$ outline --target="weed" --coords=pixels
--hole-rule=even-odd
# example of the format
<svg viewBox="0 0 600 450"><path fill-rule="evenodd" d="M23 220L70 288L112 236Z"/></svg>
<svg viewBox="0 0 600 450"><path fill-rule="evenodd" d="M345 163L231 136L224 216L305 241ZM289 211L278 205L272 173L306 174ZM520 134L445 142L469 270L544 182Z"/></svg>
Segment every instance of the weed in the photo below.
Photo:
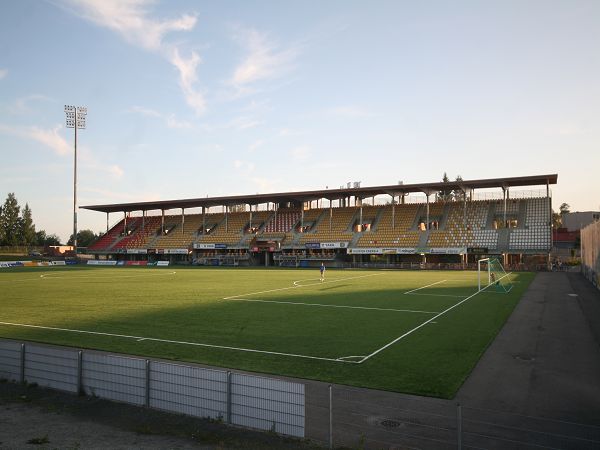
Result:
<svg viewBox="0 0 600 450"><path fill-rule="evenodd" d="M48 437L48 434L44 435L46 436L33 438L27 441L27 444L39 445L48 444L50 441Z"/></svg>

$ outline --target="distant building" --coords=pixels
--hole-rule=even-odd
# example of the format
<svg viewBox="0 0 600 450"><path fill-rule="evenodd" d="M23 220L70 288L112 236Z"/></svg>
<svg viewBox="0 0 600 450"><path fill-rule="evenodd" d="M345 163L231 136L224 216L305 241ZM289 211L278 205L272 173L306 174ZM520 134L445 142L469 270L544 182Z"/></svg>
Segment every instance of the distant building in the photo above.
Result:
<svg viewBox="0 0 600 450"><path fill-rule="evenodd" d="M562 216L562 228L566 228L569 232L573 231L577 231L592 223L596 221L600 221L600 211L586 211L584 212L577 212L567 213Z"/></svg>

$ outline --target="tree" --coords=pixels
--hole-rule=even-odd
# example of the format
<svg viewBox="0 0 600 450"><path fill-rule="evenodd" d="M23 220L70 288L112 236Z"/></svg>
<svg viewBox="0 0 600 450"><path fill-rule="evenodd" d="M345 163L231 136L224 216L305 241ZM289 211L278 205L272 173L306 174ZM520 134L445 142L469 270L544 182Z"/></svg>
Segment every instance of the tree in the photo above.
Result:
<svg viewBox="0 0 600 450"><path fill-rule="evenodd" d="M552 225L554 229L562 228L563 224L563 216L568 213L570 213L570 205L567 203L562 203L559 208L559 212L558 213L553 210L552 215Z"/></svg>
<svg viewBox="0 0 600 450"><path fill-rule="evenodd" d="M27 203L26 204L22 212L21 223L20 222L21 228L20 234L21 236L21 244L27 246L34 245L36 241L36 235L35 226L32 219L32 213Z"/></svg>
<svg viewBox="0 0 600 450"><path fill-rule="evenodd" d="M87 229L85 230L81 230L77 232L77 241L79 247L86 247L92 244L99 236L95 234L92 230ZM73 233L71 235L66 245L74 245Z"/></svg>
<svg viewBox="0 0 600 450"><path fill-rule="evenodd" d="M453 196L455 201L463 201L465 198L466 193L464 192L460 189L455 189L457 190L453 190ZM463 179L460 175L457 175L456 180L455 178L456 183L460 183L464 180Z"/></svg>
<svg viewBox="0 0 600 450"><path fill-rule="evenodd" d="M61 242L59 237L55 234L51 234L51 235L46 236L44 243L45 246L56 245L58 246L61 245Z"/></svg>
<svg viewBox="0 0 600 450"><path fill-rule="evenodd" d="M20 208L14 193L9 193L7 198L2 208L2 212L0 220L0 226L2 229L3 242L2 240L1 245L15 246L20 244L19 216Z"/></svg>
<svg viewBox="0 0 600 450"><path fill-rule="evenodd" d="M561 219L564 214L570 213L570 205L566 203L562 203L559 208Z"/></svg>
<svg viewBox="0 0 600 450"><path fill-rule="evenodd" d="M438 192L438 200L446 202L447 201L451 201L453 197L451 189L442 189L442 190ZM444 172L442 183L449 183L450 179L448 177L446 172Z"/></svg>

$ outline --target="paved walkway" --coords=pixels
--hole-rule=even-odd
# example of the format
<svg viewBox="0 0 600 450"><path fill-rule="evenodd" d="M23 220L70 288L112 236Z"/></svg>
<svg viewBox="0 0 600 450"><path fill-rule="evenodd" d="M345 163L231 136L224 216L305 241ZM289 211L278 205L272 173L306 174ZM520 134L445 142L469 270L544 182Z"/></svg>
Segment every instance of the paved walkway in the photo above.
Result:
<svg viewBox="0 0 600 450"><path fill-rule="evenodd" d="M539 273L499 334L480 361L453 401L440 400L371 390L333 386L333 432L335 445L353 446L365 444L366 448L456 448L458 413L457 403L461 403L462 427L461 439L465 447L480 448L600 448L600 345L600 294L580 274L554 273ZM307 382L307 436L327 442L329 432L327 384Z"/></svg>

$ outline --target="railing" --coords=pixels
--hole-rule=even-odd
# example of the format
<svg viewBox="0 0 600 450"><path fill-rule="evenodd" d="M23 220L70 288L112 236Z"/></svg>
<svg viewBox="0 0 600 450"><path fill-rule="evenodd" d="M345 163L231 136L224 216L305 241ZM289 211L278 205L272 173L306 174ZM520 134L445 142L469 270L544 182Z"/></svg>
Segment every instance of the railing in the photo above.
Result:
<svg viewBox="0 0 600 450"><path fill-rule="evenodd" d="M353 388L335 385L328 388L316 387L307 397L307 437L333 448L337 447L374 449L389 448L424 449L538 449L585 449L600 448L600 427L591 425L510 413L504 411L476 408L439 399L392 394L375 391L363 391Z"/></svg>
<svg viewBox="0 0 600 450"><path fill-rule="evenodd" d="M131 357L113 355L108 353L0 340L0 379L31 383L63 391L88 395L192 416L222 420L226 423L255 429L266 430L297 437L304 437L305 405L303 384L233 372Z"/></svg>

